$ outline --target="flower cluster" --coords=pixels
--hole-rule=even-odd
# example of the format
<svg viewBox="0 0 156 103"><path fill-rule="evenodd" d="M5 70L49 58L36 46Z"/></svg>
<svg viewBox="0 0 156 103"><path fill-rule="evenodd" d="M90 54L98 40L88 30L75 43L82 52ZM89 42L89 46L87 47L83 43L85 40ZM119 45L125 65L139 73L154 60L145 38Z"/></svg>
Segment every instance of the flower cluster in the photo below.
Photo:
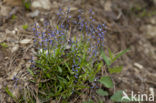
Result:
<svg viewBox="0 0 156 103"><path fill-rule="evenodd" d="M88 51L91 56L97 56L98 51L104 47L104 36L106 32L105 27L106 29L106 25L104 24L100 24L96 26L94 22L95 22L95 19L93 17L95 13L91 10L90 10L88 15L90 15L89 19L84 20L83 15L84 14L82 10L78 10L79 14L78 17L72 17L70 14L70 8L67 8L69 9L65 12L64 13L62 9L59 9L59 11L57 14L58 18L57 23L57 27L55 28L48 28L49 23L48 22L44 23L44 27L45 29L41 32L38 24L35 24L35 28L33 30L35 34L34 39L34 43L38 45L36 46L39 46L39 49L49 50L50 49L55 49L59 46L57 45L63 44L65 44L61 46L67 46L67 45L80 40L84 42L87 42L89 45ZM76 37L76 40L73 40L73 37ZM77 32L74 32L75 31Z"/></svg>

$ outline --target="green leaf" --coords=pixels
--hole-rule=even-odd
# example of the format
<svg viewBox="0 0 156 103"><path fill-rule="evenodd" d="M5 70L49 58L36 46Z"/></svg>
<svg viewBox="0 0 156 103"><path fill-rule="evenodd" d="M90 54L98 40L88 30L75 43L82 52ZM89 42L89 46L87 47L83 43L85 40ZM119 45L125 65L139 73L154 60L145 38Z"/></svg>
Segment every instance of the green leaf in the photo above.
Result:
<svg viewBox="0 0 156 103"><path fill-rule="evenodd" d="M49 73L46 73L46 75L48 78L52 78L51 77Z"/></svg>
<svg viewBox="0 0 156 103"><path fill-rule="evenodd" d="M59 25L56 26L57 30L59 30Z"/></svg>
<svg viewBox="0 0 156 103"><path fill-rule="evenodd" d="M129 49L126 49L120 52L113 58L112 63L118 59L120 57L127 52L128 52Z"/></svg>
<svg viewBox="0 0 156 103"><path fill-rule="evenodd" d="M59 65L58 67L58 71L61 73L62 73L62 69Z"/></svg>
<svg viewBox="0 0 156 103"><path fill-rule="evenodd" d="M27 69L29 73L33 76L34 76L34 75L33 71L28 68L29 69Z"/></svg>
<svg viewBox="0 0 156 103"><path fill-rule="evenodd" d="M58 57L60 55L61 51L60 47L59 49L58 47L55 52L55 56Z"/></svg>
<svg viewBox="0 0 156 103"><path fill-rule="evenodd" d="M64 78L60 76L57 76L58 80L63 83L66 84L67 84L67 80Z"/></svg>
<svg viewBox="0 0 156 103"><path fill-rule="evenodd" d="M113 74L114 73L120 73L122 71L123 67L122 66L119 66L111 68L108 69L109 73Z"/></svg>
<svg viewBox="0 0 156 103"><path fill-rule="evenodd" d="M98 65L97 63L97 69L94 71L92 71L89 81L92 82L94 82L96 74L100 71L102 66L103 66L103 63L99 63Z"/></svg>
<svg viewBox="0 0 156 103"><path fill-rule="evenodd" d="M69 74L73 74L75 73L71 71L69 65L68 66L67 62L64 63L66 67L67 67L69 72L71 73Z"/></svg>
<svg viewBox="0 0 156 103"><path fill-rule="evenodd" d="M95 75L91 75L89 79L90 82L94 82L95 78Z"/></svg>
<svg viewBox="0 0 156 103"><path fill-rule="evenodd" d="M113 59L113 55L110 49L108 49L109 53L109 56L111 60Z"/></svg>
<svg viewBox="0 0 156 103"><path fill-rule="evenodd" d="M104 52L102 52L102 56L107 66L109 67L111 63L110 62L109 58L106 56Z"/></svg>
<svg viewBox="0 0 156 103"><path fill-rule="evenodd" d="M115 93L112 97L111 95L111 100L114 102L121 102L122 100L123 95L122 97L123 93L123 90L122 92L121 90L116 92Z"/></svg>
<svg viewBox="0 0 156 103"><path fill-rule="evenodd" d="M101 90L103 89L99 89L95 92L99 95L102 96L108 96L108 92L106 91Z"/></svg>
<svg viewBox="0 0 156 103"><path fill-rule="evenodd" d="M11 18L13 19L13 20L17 18L17 17L14 13Z"/></svg>
<svg viewBox="0 0 156 103"><path fill-rule="evenodd" d="M24 30L28 29L28 25L26 24L22 26Z"/></svg>
<svg viewBox="0 0 156 103"><path fill-rule="evenodd" d="M5 92L17 103L18 103L17 99L12 93L7 86L5 89Z"/></svg>
<svg viewBox="0 0 156 103"><path fill-rule="evenodd" d="M101 83L106 87L109 88L113 88L113 86L114 86L112 81L110 77L108 76L103 76L105 77L100 77L102 78L98 81Z"/></svg>
<svg viewBox="0 0 156 103"><path fill-rule="evenodd" d="M11 92L7 86L5 89L5 90L7 94L13 98L15 98L13 94Z"/></svg>
<svg viewBox="0 0 156 103"><path fill-rule="evenodd" d="M22 0L22 1L24 5L27 10L30 10L31 4L32 3L26 0Z"/></svg>
<svg viewBox="0 0 156 103"><path fill-rule="evenodd" d="M27 2L25 3L25 7L28 11L30 9L31 3Z"/></svg>
<svg viewBox="0 0 156 103"><path fill-rule="evenodd" d="M7 44L3 42L4 43L0 43L0 47L1 46L5 48L8 48L8 45Z"/></svg>

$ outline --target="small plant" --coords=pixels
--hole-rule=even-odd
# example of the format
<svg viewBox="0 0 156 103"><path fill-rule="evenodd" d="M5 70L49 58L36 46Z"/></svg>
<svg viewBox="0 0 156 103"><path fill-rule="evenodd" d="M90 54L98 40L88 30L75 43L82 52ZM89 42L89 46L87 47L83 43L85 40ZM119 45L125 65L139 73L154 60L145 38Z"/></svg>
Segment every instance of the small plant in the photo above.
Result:
<svg viewBox="0 0 156 103"><path fill-rule="evenodd" d="M120 57L128 51L128 49L122 51L115 55L114 56L110 50L109 48L109 57L104 54L106 53L102 52L102 56L105 62L107 67L110 74L115 73L120 73L122 69L122 66L117 66L111 67L112 62L113 63ZM114 86L113 82L110 76L104 76L100 78L99 82L102 84L107 88L113 88ZM110 99L115 102L121 102L122 100L122 95L123 91L118 91L113 94L115 95L112 95ZM95 92L101 96L108 96L109 94L108 92L103 90L104 89L99 89Z"/></svg>
<svg viewBox="0 0 156 103"><path fill-rule="evenodd" d="M25 30L29 29L28 28L28 24L26 24L21 27Z"/></svg>
<svg viewBox="0 0 156 103"><path fill-rule="evenodd" d="M10 88L6 87L5 90L8 95L15 101L13 102L19 103L17 102L18 100L17 99L12 93L9 89Z"/></svg>
<svg viewBox="0 0 156 103"><path fill-rule="evenodd" d="M109 48L109 57L104 54L106 53L102 52L101 56L102 56L105 62L107 67L110 74L115 73L120 73L122 70L122 66L117 66L111 67L111 64L115 62L115 61L129 50L130 49L126 49L122 51L115 55L114 56L110 49Z"/></svg>
<svg viewBox="0 0 156 103"><path fill-rule="evenodd" d="M23 3L26 10L30 10L31 8L31 4L30 0L22 0Z"/></svg>
<svg viewBox="0 0 156 103"><path fill-rule="evenodd" d="M4 42L2 43L0 43L0 47L1 46L4 48L8 48L8 45Z"/></svg>
<svg viewBox="0 0 156 103"><path fill-rule="evenodd" d="M15 20L17 17L14 13L11 18L13 19L11 20Z"/></svg>
<svg viewBox="0 0 156 103"><path fill-rule="evenodd" d="M32 63L31 68L28 69L33 78L31 81L36 84L38 84L36 88L37 88L38 92L36 93L39 100L43 102L47 102L53 98L53 99L60 100L68 100L71 96L72 95L80 95L83 89L88 88L90 88L90 85L88 84L96 75L101 69L102 65L103 67L103 61L99 62L95 65L93 65L94 61L98 56L100 51L103 47L104 36L105 32L104 27L105 29L105 25L94 25L90 23L93 21L92 18L88 21L84 21L84 20L81 16L81 12L78 17L78 21L72 19L70 15L69 14L70 10L68 9L66 13L65 18L63 18L64 13L63 13L61 9L58 14L58 25L54 28L49 29L49 23L47 22L43 23L45 30L41 31L39 31L40 27L37 23L34 29L33 29L35 34L34 38L34 42L35 46L38 50L37 51L37 60L32 60ZM68 36L70 31L71 34L71 29L76 29L80 34L78 38L75 34L69 37ZM71 24L72 25L75 25L76 28L72 28Z"/></svg>

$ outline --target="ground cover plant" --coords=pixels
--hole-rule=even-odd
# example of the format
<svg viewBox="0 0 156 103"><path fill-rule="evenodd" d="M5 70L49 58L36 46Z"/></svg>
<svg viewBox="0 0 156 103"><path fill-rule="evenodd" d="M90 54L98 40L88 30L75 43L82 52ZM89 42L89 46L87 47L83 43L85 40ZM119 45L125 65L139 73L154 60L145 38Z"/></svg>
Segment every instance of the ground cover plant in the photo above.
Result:
<svg viewBox="0 0 156 103"><path fill-rule="evenodd" d="M79 16L74 18L70 14L70 7L68 10L64 12L61 8L57 14L58 18L56 26L52 26L49 21L44 22L41 26L36 22L33 29L34 35L34 46L37 52L31 61L32 63L30 68L28 68L28 72L31 74L32 78L30 79L30 83L35 86L35 90L28 90L28 88L22 97L20 101L14 98L15 101L22 102L34 103L38 101L45 103L49 103L51 100L55 100L59 102L68 102L72 97L81 95L85 89L89 89L98 88L98 82L102 84L108 88L113 88L113 82L109 76L100 77L103 75L98 75L101 70L107 68L110 73L117 73L123 70L121 66L111 68L111 64L116 60L122 55L128 51L126 50L115 55L109 50L109 56L108 58L104 52L104 36L106 33L106 28L107 28L105 24L94 24L95 19L94 18L94 13L91 9L88 14L90 19L83 18L84 15L82 10L78 10ZM97 94L104 96L108 96L108 92L101 89L97 89ZM112 96L112 101L117 101L120 99ZM14 97L9 91L8 89L5 90L13 97ZM42 25L44 29L41 29Z"/></svg>

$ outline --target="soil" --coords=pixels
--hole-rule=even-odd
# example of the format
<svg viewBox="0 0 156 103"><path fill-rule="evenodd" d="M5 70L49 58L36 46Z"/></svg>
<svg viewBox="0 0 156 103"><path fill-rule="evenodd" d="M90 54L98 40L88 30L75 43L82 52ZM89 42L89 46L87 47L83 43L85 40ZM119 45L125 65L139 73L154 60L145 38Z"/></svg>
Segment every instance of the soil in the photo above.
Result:
<svg viewBox="0 0 156 103"><path fill-rule="evenodd" d="M115 53L130 47L130 51L125 55L120 58L114 65L123 65L123 70L121 73L112 75L115 85L115 90L123 90L129 93L133 91L136 93L150 93L152 92L156 93L156 0L93 0L89 0L85 1L81 0L51 0L51 8L47 10L41 8L37 9L33 8L30 10L26 10L22 4L15 0L13 1L19 3L12 3L11 4L12 0L6 0L5 2L0 0L0 43L5 43L9 46L7 47L0 46L0 103L11 103L12 99L6 94L4 88L8 87L18 98L23 85L27 86L27 69L30 65L30 60L33 55L34 51L33 42L31 42L33 38L33 34L32 29L36 21L40 23L44 20L48 20L53 21L56 17L53 15L56 14L60 7L64 9L71 8L73 15L76 15L75 11L79 9L88 10L93 9L95 12L95 18L97 23L105 23L107 26L107 33L105 36L105 48L106 53L109 48ZM36 10L40 11L38 15L33 17L29 15ZM25 31L21 26L28 24L28 27ZM108 98L105 103L112 103Z"/></svg>

